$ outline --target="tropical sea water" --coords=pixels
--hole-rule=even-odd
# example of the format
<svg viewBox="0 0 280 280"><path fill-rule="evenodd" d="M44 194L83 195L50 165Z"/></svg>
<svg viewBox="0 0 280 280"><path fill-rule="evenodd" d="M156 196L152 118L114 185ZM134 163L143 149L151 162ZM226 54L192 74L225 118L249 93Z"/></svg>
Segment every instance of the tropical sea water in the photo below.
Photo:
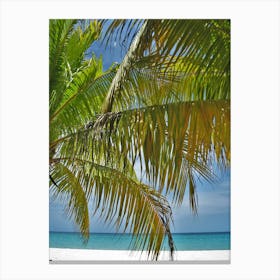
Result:
<svg viewBox="0 0 280 280"><path fill-rule="evenodd" d="M59 232L49 232L49 248L61 248L84 249L109 250L131 250L131 245L132 235L130 234L95 233L91 233L88 242L84 244L83 239L79 233ZM173 239L175 244L176 250L180 251L189 250L230 250L230 232L220 232L218 233L173 233ZM166 238L162 248L164 250L168 250L168 243Z"/></svg>

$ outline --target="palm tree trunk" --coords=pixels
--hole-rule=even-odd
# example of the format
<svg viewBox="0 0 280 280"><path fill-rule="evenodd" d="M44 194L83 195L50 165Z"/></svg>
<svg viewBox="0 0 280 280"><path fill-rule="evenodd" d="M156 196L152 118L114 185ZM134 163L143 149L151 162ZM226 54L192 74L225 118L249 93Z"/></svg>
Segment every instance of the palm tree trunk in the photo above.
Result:
<svg viewBox="0 0 280 280"><path fill-rule="evenodd" d="M132 62L133 62L136 56L136 51L139 45L146 28L147 24L146 20L143 25L141 27L134 39L117 72L112 82L105 100L103 105L102 112L103 113L111 112L113 103L116 96L120 92L122 83L123 83L129 70L130 70L132 66Z"/></svg>

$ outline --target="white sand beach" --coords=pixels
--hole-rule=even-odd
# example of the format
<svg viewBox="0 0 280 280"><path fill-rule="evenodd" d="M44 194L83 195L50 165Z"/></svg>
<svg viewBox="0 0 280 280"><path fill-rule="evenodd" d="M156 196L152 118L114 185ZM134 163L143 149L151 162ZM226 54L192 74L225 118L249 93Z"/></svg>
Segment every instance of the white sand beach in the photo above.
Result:
<svg viewBox="0 0 280 280"><path fill-rule="evenodd" d="M79 249L71 249L53 248L49 248L50 252L49 256L51 262L68 261L147 261L147 252L142 252L137 251L115 250L101 250ZM174 260L177 261L206 262L230 262L230 250L209 250L207 251L176 251L175 253ZM162 251L159 257L159 261L169 261L169 251Z"/></svg>

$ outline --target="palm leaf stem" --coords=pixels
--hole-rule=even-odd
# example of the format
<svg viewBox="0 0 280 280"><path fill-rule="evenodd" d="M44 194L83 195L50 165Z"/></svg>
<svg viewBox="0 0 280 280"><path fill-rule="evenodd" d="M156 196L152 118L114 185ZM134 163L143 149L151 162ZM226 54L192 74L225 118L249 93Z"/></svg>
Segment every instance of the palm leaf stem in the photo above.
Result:
<svg viewBox="0 0 280 280"><path fill-rule="evenodd" d="M147 22L145 21L141 28L134 39L127 53L116 74L114 78L110 87L103 106L102 112L105 113L110 112L112 109L114 99L116 95L120 92L122 83L123 83L129 70L131 69L133 60L136 58L135 53L138 48L147 25Z"/></svg>

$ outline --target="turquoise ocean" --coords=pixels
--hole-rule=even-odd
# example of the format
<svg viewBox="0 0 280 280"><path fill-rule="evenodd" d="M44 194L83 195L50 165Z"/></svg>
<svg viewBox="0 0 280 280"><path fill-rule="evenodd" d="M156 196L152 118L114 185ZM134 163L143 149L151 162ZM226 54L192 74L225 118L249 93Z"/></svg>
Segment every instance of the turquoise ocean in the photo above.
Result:
<svg viewBox="0 0 280 280"><path fill-rule="evenodd" d="M130 250L132 235L130 234L96 233L91 233L88 242L85 244L80 234L79 233L61 232L49 232L49 248L61 248L84 249L109 250ZM176 250L180 251L187 250L230 250L230 232L222 232L216 233L173 233L173 237L176 249ZM163 250L168 250L168 243L166 239L163 245Z"/></svg>

